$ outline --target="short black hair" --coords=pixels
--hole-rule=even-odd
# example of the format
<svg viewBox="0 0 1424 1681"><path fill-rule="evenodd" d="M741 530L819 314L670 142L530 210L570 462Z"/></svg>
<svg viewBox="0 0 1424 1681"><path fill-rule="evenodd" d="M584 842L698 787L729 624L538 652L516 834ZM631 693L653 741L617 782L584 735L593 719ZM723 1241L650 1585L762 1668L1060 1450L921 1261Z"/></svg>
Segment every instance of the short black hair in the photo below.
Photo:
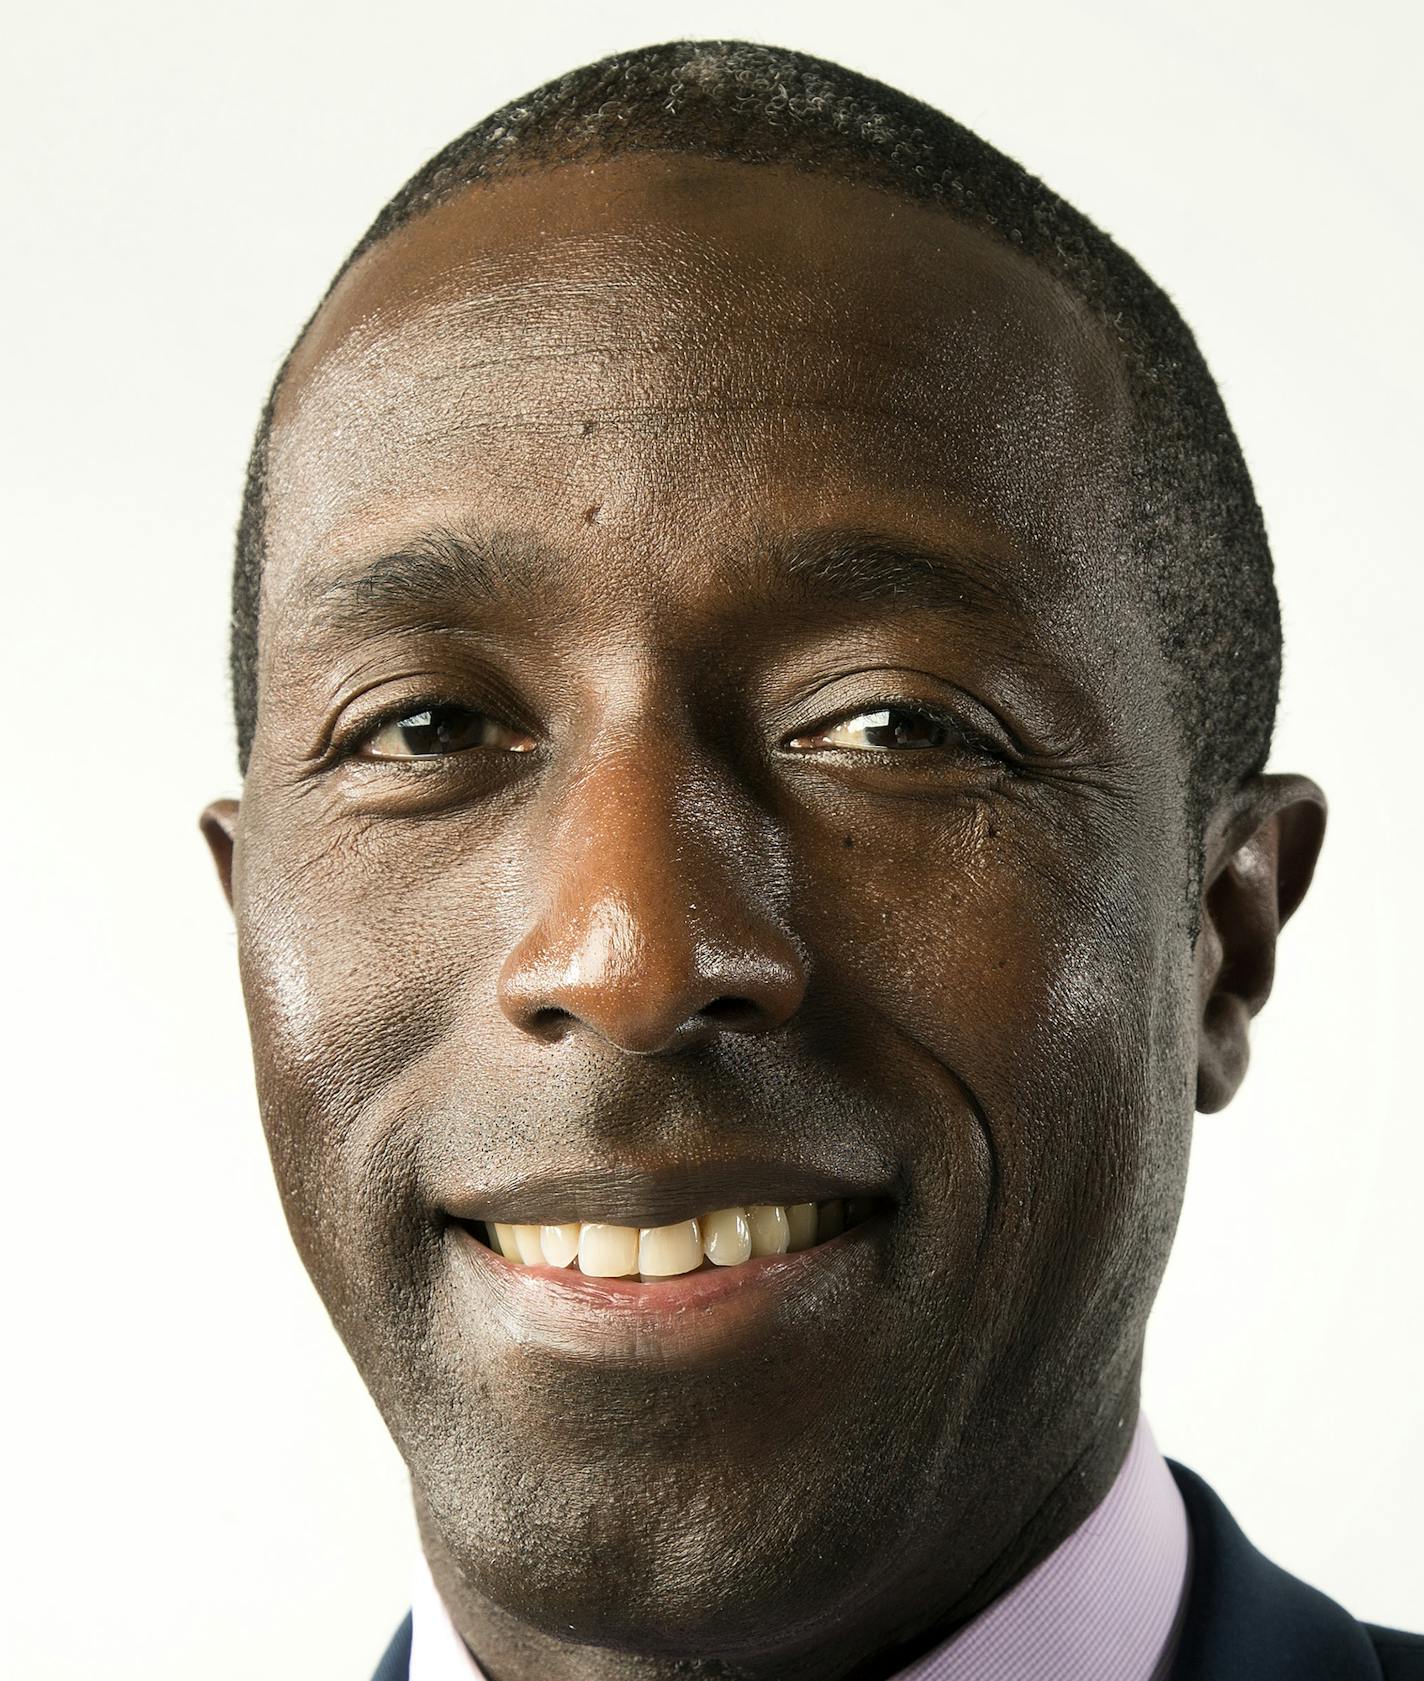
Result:
<svg viewBox="0 0 1424 1681"><path fill-rule="evenodd" d="M675 41L607 57L557 78L488 116L437 153L388 202L334 277L332 287L363 253L404 224L476 182L530 168L634 152L688 153L754 164L781 164L874 185L935 205L1007 242L1050 273L1087 307L1117 346L1132 408L1127 469L1133 508L1130 561L1140 572L1174 684L1174 709L1189 777L1189 812L1197 825L1219 797L1265 767L1279 693L1282 637L1268 541L1250 477L1219 392L1190 331L1170 299L1114 241L1027 171L957 122L918 100L839 65L790 50L736 41ZM268 436L285 362L266 404L248 467L232 582L231 671L241 773L247 772L256 715L258 620L264 541Z"/></svg>

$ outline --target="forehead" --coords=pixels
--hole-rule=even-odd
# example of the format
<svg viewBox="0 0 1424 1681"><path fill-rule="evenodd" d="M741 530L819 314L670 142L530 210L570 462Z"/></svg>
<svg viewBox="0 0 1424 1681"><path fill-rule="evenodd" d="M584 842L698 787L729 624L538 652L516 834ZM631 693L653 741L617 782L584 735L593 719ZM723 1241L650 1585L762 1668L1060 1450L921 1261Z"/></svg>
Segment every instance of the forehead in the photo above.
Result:
<svg viewBox="0 0 1424 1681"><path fill-rule="evenodd" d="M1009 246L939 210L876 188L786 169L683 157L637 155L529 172L472 187L375 246L343 278L293 357L275 413L270 455L264 614L313 599L354 560L401 546L427 529L517 529L567 560L569 588L627 567L650 589L735 570L748 545L828 524L879 529L980 554L990 583L1057 613L1101 595L1103 567L1123 506L1121 461L1129 411L1114 351L1102 330L1059 284Z"/></svg>

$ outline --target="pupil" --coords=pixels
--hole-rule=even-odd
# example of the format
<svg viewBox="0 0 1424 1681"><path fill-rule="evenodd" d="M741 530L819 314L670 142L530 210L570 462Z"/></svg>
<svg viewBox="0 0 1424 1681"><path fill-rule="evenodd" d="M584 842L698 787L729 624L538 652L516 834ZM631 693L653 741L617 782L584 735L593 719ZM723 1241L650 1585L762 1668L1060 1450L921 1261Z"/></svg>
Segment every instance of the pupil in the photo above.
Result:
<svg viewBox="0 0 1424 1681"><path fill-rule="evenodd" d="M400 728L404 745L413 755L432 754L463 746L462 737L469 734L469 721L473 715L463 708L444 706L425 710L400 721Z"/></svg>
<svg viewBox="0 0 1424 1681"><path fill-rule="evenodd" d="M888 709L872 715L875 721L869 724L867 732L874 746L914 745L935 747L943 744L946 734L944 725L939 721L922 714L900 709Z"/></svg>

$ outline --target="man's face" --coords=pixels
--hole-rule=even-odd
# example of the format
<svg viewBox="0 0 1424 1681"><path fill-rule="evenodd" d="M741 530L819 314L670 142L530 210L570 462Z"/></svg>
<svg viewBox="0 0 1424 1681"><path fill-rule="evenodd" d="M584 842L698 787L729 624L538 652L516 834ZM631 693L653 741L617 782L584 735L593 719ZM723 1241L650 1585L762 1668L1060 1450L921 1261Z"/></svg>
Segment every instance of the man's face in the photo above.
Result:
<svg viewBox="0 0 1424 1681"><path fill-rule="evenodd" d="M295 1242L409 1465L428 1550L451 1590L562 1638L662 1652L758 1652L854 1621L879 1594L886 1628L910 1626L925 1592L963 1596L1082 1464L1121 1452L1133 1421L1143 1328L1176 1225L1190 1136L1195 1046L1183 776L1152 626L1125 579L1124 394L1104 335L1029 262L929 206L782 169L649 157L547 171L475 189L381 243L348 274L296 357L275 419L256 731L231 882L262 1113ZM666 1223L726 1206L842 1195L875 1200L857 1228L704 1297L649 1283L612 1295L516 1267L479 1246L476 1221Z"/></svg>

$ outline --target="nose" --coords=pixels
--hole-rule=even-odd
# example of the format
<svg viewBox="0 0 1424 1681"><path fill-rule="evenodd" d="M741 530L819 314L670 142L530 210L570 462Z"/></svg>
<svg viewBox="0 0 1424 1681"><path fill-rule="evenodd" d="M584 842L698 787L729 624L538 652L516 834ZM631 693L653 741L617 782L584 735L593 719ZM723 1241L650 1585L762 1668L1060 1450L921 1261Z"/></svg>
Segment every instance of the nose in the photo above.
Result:
<svg viewBox="0 0 1424 1681"><path fill-rule="evenodd" d="M725 1032L752 1034L775 1031L793 1016L805 996L808 973L802 951L774 911L776 860L757 821L756 808L718 779L690 777L686 761L664 751L610 752L569 783L548 821L548 847L534 849L542 861L538 913L502 965L497 992L507 1019L534 1037L552 1041L581 1027L626 1052L644 1054L675 1052Z"/></svg>

